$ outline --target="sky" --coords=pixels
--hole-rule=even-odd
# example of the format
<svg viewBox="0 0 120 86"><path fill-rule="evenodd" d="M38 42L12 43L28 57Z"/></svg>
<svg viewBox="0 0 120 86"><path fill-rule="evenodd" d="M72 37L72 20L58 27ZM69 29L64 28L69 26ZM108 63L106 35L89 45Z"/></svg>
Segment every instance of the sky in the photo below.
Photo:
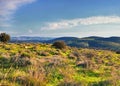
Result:
<svg viewBox="0 0 120 86"><path fill-rule="evenodd" d="M11 35L12 36L31 36L50 37L59 37L68 36L79 37L98 36L106 37L115 36L120 36L120 0L0 0L0 33L5 32Z"/></svg>

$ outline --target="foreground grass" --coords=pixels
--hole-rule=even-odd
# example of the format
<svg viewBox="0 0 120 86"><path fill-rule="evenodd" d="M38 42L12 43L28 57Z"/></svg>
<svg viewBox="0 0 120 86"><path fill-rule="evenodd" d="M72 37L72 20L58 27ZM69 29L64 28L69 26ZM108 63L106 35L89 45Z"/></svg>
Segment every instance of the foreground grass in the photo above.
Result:
<svg viewBox="0 0 120 86"><path fill-rule="evenodd" d="M24 43L20 44L0 44L0 85L17 86L120 86L120 55L115 53L115 52L104 50L84 49L80 49L68 47L65 49L60 50L55 48L48 44L39 44L27 43Z"/></svg>

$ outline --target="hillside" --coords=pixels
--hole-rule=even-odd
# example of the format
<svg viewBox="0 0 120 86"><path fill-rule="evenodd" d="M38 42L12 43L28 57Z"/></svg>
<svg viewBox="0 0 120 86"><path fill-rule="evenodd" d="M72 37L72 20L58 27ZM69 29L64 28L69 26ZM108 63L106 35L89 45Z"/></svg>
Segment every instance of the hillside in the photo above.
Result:
<svg viewBox="0 0 120 86"><path fill-rule="evenodd" d="M114 52L106 50L100 50L83 48L77 49L78 48L67 47L66 49L62 49L62 50L54 48L51 44L28 43L24 43L18 44L20 43L16 43L2 44L1 42L0 47L0 86L120 86L120 54L118 54Z"/></svg>
<svg viewBox="0 0 120 86"><path fill-rule="evenodd" d="M62 41L66 42L67 45L72 47L85 48L91 48L102 49L106 49L111 50L120 51L120 37L110 37L106 38L102 37L98 37L94 36L81 38L73 37L62 37L58 38L44 37L31 37L24 36L20 37L12 37L11 39L11 43L22 43L26 42L27 43L52 43L56 41L62 40Z"/></svg>
<svg viewBox="0 0 120 86"><path fill-rule="evenodd" d="M58 38L51 40L45 41L45 43L52 43L59 40L65 41L67 44L68 45L73 47L86 48L94 48L101 49L116 50L117 51L118 50L119 52L120 48L120 37L112 37L108 38L98 37L93 36L89 37L82 38L70 37L64 37Z"/></svg>
<svg viewBox="0 0 120 86"><path fill-rule="evenodd" d="M41 42L54 39L55 38L49 37L39 37L35 36L37 37L33 36L35 37L23 36L19 36L17 37L11 37L11 42L15 42L13 43L18 42L16 43L25 42L32 42L36 43L37 42Z"/></svg>

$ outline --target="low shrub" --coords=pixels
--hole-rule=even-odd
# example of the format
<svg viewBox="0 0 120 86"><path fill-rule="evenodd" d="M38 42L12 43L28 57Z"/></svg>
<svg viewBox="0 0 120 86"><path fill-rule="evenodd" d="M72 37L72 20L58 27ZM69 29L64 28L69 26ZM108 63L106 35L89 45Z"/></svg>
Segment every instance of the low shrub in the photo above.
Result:
<svg viewBox="0 0 120 86"><path fill-rule="evenodd" d="M62 82L58 85L56 86L82 86L82 84L74 81L71 81L67 82L69 81L66 81Z"/></svg>
<svg viewBox="0 0 120 86"><path fill-rule="evenodd" d="M58 49L65 49L66 47L66 45L64 41L57 41L55 42L54 42L52 46L53 46Z"/></svg>
<svg viewBox="0 0 120 86"><path fill-rule="evenodd" d="M0 57L0 67L3 68L1 67L5 68L9 68L10 66L10 60L9 59L4 57Z"/></svg>
<svg viewBox="0 0 120 86"><path fill-rule="evenodd" d="M31 61L30 61L29 57L12 57L10 61L12 64L13 62L13 66L16 67L25 67L29 65L31 65Z"/></svg>

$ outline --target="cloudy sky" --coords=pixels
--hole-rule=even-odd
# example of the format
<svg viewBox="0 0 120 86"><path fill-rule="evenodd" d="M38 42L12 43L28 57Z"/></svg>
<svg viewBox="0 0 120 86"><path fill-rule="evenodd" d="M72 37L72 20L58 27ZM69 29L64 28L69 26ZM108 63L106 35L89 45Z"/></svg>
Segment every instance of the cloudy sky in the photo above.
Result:
<svg viewBox="0 0 120 86"><path fill-rule="evenodd" d="M12 36L39 36L52 37L71 36L77 37L96 36L101 36L105 37L112 36L120 36L120 0L0 0L0 32L5 32L11 35Z"/></svg>

